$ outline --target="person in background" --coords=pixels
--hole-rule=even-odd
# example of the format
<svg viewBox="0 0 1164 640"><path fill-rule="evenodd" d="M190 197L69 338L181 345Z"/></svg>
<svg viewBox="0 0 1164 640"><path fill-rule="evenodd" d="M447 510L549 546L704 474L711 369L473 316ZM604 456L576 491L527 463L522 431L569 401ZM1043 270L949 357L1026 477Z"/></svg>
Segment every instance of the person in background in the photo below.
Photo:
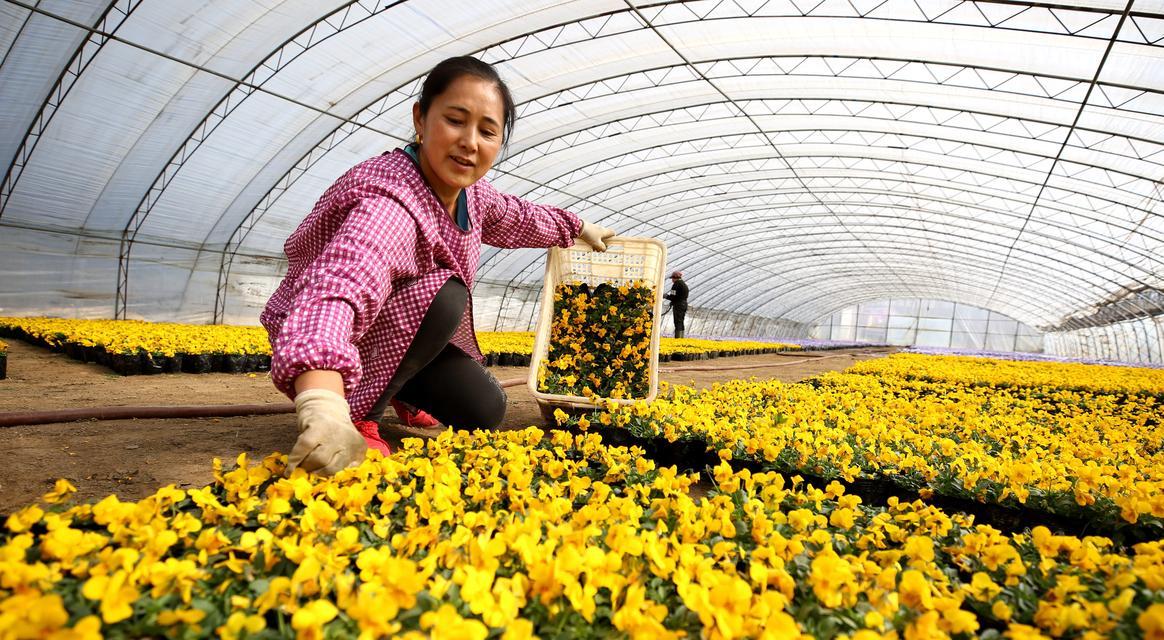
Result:
<svg viewBox="0 0 1164 640"><path fill-rule="evenodd" d="M675 338L684 338L684 320L687 309L687 305L689 290L687 285L682 278L682 271L675 271L671 274L672 284L671 290L663 298L670 301L673 316L675 331Z"/></svg>
<svg viewBox="0 0 1164 640"><path fill-rule="evenodd" d="M285 243L289 271L260 316L273 348L271 376L277 388L295 401L299 434L288 458L287 474L297 468L328 475L361 462L369 446L389 455L390 449L379 433L379 421L390 404L408 424L442 423L460 428L496 428L504 417L507 399L494 377L484 369L473 326L471 291L483 242L501 248L571 246L576 239L601 252L614 231L583 221L571 212L500 193L484 178L512 133L516 112L509 89L491 66L471 57L454 57L438 63L427 76L413 112L416 142L360 163L337 179Z"/></svg>

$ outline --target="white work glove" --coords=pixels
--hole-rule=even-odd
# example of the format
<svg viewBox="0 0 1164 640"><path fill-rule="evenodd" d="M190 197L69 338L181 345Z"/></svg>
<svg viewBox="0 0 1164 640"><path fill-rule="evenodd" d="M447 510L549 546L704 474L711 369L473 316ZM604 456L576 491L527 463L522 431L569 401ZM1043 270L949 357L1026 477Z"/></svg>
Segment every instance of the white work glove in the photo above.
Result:
<svg viewBox="0 0 1164 640"><path fill-rule="evenodd" d="M603 252L607 250L606 240L616 235L614 231L601 225L583 221L583 225L577 239L583 242L596 251Z"/></svg>
<svg viewBox="0 0 1164 640"><path fill-rule="evenodd" d="M286 471L288 477L298 466L310 473L332 475L346 467L358 465L364 460L367 444L350 419L348 402L341 395L327 389L308 389L296 394L295 403L299 433L297 440L289 456Z"/></svg>

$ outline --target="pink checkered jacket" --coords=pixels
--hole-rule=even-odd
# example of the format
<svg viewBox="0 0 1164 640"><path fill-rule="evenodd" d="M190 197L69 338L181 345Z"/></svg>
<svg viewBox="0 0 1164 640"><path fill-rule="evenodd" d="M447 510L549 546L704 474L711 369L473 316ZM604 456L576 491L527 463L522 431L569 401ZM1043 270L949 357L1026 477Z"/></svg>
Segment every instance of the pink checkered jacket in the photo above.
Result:
<svg viewBox="0 0 1164 640"><path fill-rule="evenodd" d="M271 375L278 390L294 398L294 380L306 370L335 370L342 375L353 419L363 419L393 376L437 291L452 276L460 277L471 292L483 242L502 248L571 246L583 222L573 213L500 193L483 178L466 189L469 230L457 226L405 152L399 149L363 162L346 172L324 193L311 212L285 242L289 270L259 318L269 335L273 352ZM479 361L483 360L473 328L472 297L451 343Z"/></svg>

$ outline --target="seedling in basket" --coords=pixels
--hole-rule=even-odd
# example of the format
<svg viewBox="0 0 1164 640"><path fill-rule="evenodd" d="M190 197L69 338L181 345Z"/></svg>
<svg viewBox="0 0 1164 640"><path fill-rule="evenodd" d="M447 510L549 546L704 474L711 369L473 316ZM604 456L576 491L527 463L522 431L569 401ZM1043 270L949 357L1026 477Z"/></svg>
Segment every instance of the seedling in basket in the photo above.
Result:
<svg viewBox="0 0 1164 640"><path fill-rule="evenodd" d="M538 375L540 391L553 394L624 399L643 399L649 394L654 292L646 283L638 282L616 286L604 283L593 288L582 282L560 284L556 287L548 357L541 363Z"/></svg>

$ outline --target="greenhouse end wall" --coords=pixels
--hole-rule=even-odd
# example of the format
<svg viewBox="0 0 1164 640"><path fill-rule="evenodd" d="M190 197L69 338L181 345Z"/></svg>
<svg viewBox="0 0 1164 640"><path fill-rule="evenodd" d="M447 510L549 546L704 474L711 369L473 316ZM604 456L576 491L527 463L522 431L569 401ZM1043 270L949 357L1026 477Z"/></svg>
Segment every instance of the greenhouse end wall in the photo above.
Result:
<svg viewBox="0 0 1164 640"><path fill-rule="evenodd" d="M894 345L1009 352L1043 352L1043 336L1039 331L1003 314L967 304L940 300L891 299L858 304L834 313L813 328L812 338L827 340L871 342Z"/></svg>
<svg viewBox="0 0 1164 640"><path fill-rule="evenodd" d="M1117 323L1067 332L1048 333L1044 337L1045 351L1060 356L1093 360L1159 364L1164 364L1164 314Z"/></svg>

